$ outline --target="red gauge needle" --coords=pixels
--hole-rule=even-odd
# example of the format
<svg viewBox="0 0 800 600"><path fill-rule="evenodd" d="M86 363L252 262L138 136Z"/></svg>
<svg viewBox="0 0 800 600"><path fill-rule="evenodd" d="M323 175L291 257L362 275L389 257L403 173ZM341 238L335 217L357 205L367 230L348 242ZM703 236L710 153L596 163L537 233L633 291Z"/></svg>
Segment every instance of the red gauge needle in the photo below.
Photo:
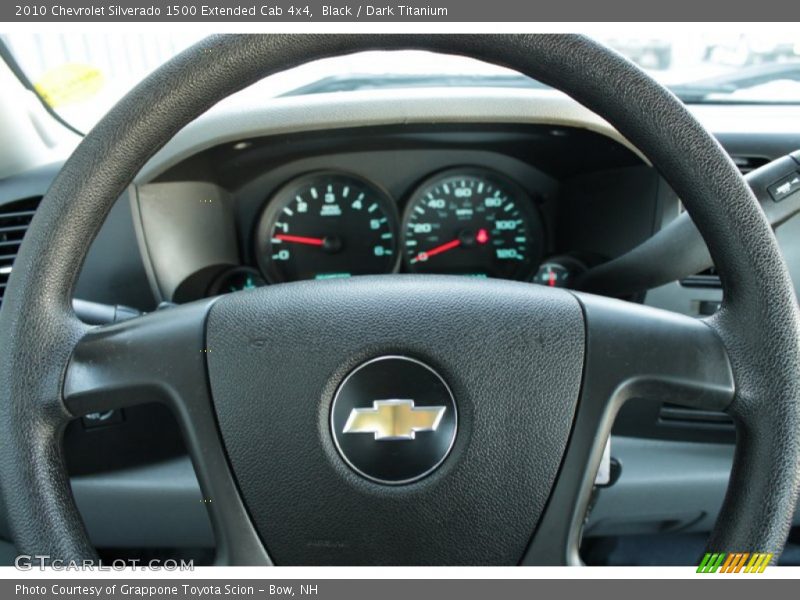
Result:
<svg viewBox="0 0 800 600"><path fill-rule="evenodd" d="M430 250L419 253L411 262L414 263L420 261L425 261L432 256L448 251L461 245L461 239L455 239L446 243L445 243Z"/></svg>
<svg viewBox="0 0 800 600"><path fill-rule="evenodd" d="M284 234L278 234L272 237L278 240L285 242L302 244L316 246L324 246L324 238L317 238Z"/></svg>
<svg viewBox="0 0 800 600"><path fill-rule="evenodd" d="M551 270L549 273L548 284L551 288L556 286L556 276L555 271Z"/></svg>

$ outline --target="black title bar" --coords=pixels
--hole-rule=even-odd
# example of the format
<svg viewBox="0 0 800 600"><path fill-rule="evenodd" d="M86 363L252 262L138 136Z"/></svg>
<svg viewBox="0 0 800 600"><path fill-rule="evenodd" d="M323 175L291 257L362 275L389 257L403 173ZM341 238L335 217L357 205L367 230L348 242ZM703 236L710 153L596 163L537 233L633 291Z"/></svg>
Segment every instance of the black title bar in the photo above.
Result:
<svg viewBox="0 0 800 600"><path fill-rule="evenodd" d="M671 0L667 1L615 0L404 0L400 2L370 3L347 0L329 2L318 0L275 1L229 0L176 0L169 2L154 0L113 0L108 2L91 0L32 0L28 2L17 0L3 1L0 5L0 20L4 22L226 22L426 22L433 23L474 22L561 22L706 21L787 22L799 20L800 4L793 0L761 0L756 4L739 0Z"/></svg>

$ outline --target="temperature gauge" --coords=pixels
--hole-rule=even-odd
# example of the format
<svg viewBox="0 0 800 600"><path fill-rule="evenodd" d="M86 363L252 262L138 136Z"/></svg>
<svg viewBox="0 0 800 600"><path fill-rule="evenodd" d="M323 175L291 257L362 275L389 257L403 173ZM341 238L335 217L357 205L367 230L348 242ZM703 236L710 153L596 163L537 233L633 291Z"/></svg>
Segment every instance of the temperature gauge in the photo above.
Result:
<svg viewBox="0 0 800 600"><path fill-rule="evenodd" d="M209 295L212 296L244 290L254 289L266 285L267 283L258 271L249 267L235 267L222 273L211 285L209 289Z"/></svg>

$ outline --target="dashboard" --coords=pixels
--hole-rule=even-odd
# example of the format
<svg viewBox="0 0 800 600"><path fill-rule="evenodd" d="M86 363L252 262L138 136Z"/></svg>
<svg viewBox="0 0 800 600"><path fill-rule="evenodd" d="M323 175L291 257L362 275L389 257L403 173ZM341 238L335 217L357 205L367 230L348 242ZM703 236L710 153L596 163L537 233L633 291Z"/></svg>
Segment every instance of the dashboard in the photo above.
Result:
<svg viewBox="0 0 800 600"><path fill-rule="evenodd" d="M668 199L668 188L660 183L659 175L628 149L598 134L570 127L450 126L429 125L422 127L381 127L294 136L290 139L248 140L211 148L180 162L152 182L137 187L132 199L141 245L146 251L155 292L161 300L182 302L209 295L300 280L391 273L430 273L511 279L564 288L585 268L618 255L652 234L660 204ZM585 154L579 162L573 159L576 146ZM616 217L625 212L625 223ZM601 223L603 234L594 230Z"/></svg>
<svg viewBox="0 0 800 600"><path fill-rule="evenodd" d="M564 96L543 90L426 90L362 92L271 100L267 106L259 97L231 98L182 130L144 166L136 181L116 203L89 252L74 294L76 299L140 312L263 285L284 285L292 281L380 273L440 273L513 279L540 285L569 287L576 274L634 248L679 214L681 203L668 184L639 152L605 122ZM152 404L73 423L65 433L65 448L75 496L93 540L100 548L209 548L215 543L176 421L163 406ZM614 426L610 453L622 470L615 484L599 493L585 529L588 537L637 533L708 531L722 500L733 454L734 429L723 413L701 414L665 404L633 403L622 410ZM797 149L799 107L695 106L690 109L713 132L743 172ZM60 168L55 164L0 181L0 231L7 225L6 247L16 247L37 203ZM715 311L723 292L711 271L642 294L630 300L698 317ZM800 282L800 219L792 219L776 232L796 282ZM0 263L0 301L10 264ZM0 538L9 537L0 517Z"/></svg>

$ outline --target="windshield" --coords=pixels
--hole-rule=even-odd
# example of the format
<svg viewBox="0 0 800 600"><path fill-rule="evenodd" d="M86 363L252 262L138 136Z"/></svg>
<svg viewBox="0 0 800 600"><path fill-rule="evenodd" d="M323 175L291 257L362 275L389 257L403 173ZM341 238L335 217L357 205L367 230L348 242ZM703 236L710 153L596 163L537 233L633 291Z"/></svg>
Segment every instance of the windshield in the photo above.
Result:
<svg viewBox="0 0 800 600"><path fill-rule="evenodd" d="M59 116L79 131L88 131L121 96L162 63L201 38L201 34L65 34L5 33L0 36L19 72ZM657 36L615 36L598 38L638 64L671 89L686 102L751 103L800 103L800 38L780 39L763 35L694 34ZM259 88L264 97L396 87L482 86L487 87L544 87L516 73L468 59L417 52L370 52L316 62L267 79Z"/></svg>

